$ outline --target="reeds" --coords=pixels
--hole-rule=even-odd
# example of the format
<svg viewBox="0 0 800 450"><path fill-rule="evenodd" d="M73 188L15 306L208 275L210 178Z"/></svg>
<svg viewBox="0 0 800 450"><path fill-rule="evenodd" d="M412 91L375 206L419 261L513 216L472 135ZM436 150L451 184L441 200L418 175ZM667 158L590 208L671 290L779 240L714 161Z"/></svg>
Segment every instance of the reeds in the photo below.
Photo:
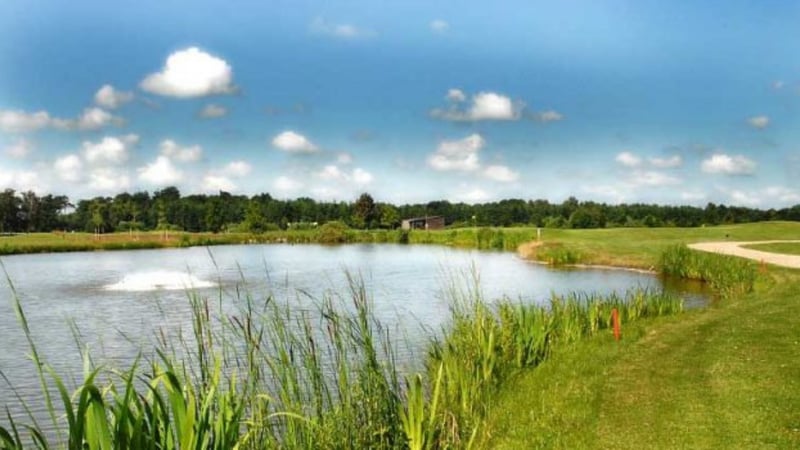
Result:
<svg viewBox="0 0 800 450"><path fill-rule="evenodd" d="M743 258L697 251L690 249L684 245L669 246L662 254L659 263L659 272L668 276L674 276L687 279L694 279L706 282L723 298L727 298L751 292L757 277L757 271L754 263Z"/></svg>
<svg viewBox="0 0 800 450"><path fill-rule="evenodd" d="M359 278L349 277L349 293L328 294L318 301L305 297L282 303L270 295L259 299L241 287L232 299L219 298L214 301L190 293L193 317L191 334L165 333L152 353L142 353L126 371L93 365L89 350L82 355L85 365L82 383L72 389L38 354L19 301L14 295L14 304L30 346L53 427L42 427L35 415L14 418L7 410L5 424L0 426L0 448L137 449L320 448L422 449L471 447L480 432L492 392L517 368L536 366L546 359L556 345L566 345L608 328L611 307L620 309L624 321L681 311L681 300L659 292L638 289L621 296L578 294L552 298L547 305L522 304L505 300L491 306L483 301L476 281L466 289L451 289L451 323L429 343L424 373L414 373L396 360L396 345L385 326L375 318L369 296ZM222 307L223 301L235 301L236 313Z"/></svg>

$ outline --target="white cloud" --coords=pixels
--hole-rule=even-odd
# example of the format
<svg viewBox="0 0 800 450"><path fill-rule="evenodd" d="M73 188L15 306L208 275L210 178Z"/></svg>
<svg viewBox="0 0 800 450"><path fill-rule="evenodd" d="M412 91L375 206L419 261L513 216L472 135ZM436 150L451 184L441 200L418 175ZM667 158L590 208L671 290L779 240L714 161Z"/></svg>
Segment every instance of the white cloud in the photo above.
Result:
<svg viewBox="0 0 800 450"><path fill-rule="evenodd" d="M121 164L128 160L130 148L138 143L139 137L133 134L117 137L107 136L97 143L88 141L84 141L82 145L84 158L91 164L98 164L96 165L109 164L116 165Z"/></svg>
<svg viewBox="0 0 800 450"><path fill-rule="evenodd" d="M462 90L454 88L450 88L445 97L447 101L456 102L463 102L466 100L466 96Z"/></svg>
<svg viewBox="0 0 800 450"><path fill-rule="evenodd" d="M96 130L111 124L120 125L124 124L124 120L111 114L103 109L95 107L86 108L78 119L76 123L69 121L64 125L68 128L76 127L82 130Z"/></svg>
<svg viewBox="0 0 800 450"><path fill-rule="evenodd" d="M780 80L777 80L771 83L771 87L776 90L780 90L781 89L785 86L785 82Z"/></svg>
<svg viewBox="0 0 800 450"><path fill-rule="evenodd" d="M354 39L374 36L376 34L374 31L360 28L350 24L340 24L330 23L321 17L317 17L310 24L309 29L312 33L346 39Z"/></svg>
<svg viewBox="0 0 800 450"><path fill-rule="evenodd" d="M703 200L707 197L705 193L699 192L682 192L681 194L681 198L682 200L694 202Z"/></svg>
<svg viewBox="0 0 800 450"><path fill-rule="evenodd" d="M333 181L345 184L352 184L356 186L364 186L369 184L374 180L374 176L367 171L361 168L354 168L351 172L343 171L338 167L334 165L328 165L315 175L321 179L327 181Z"/></svg>
<svg viewBox="0 0 800 450"><path fill-rule="evenodd" d="M47 111L40 111L33 113L29 113L17 110L0 110L0 130L10 133L21 133L32 132L53 125L53 120Z"/></svg>
<svg viewBox="0 0 800 450"><path fill-rule="evenodd" d="M233 84L232 67L224 60L203 51L196 47L192 47L183 50L177 51L169 55L164 66L160 72L151 74L141 81L140 86L145 91L159 95L183 98L199 97L217 94L229 94L235 92L236 88Z"/></svg>
<svg viewBox="0 0 800 450"><path fill-rule="evenodd" d="M352 180L356 185L363 186L370 184L374 180L374 176L370 173L365 170L360 168L353 169L352 176L351 175Z"/></svg>
<svg viewBox="0 0 800 450"><path fill-rule="evenodd" d="M60 180L68 182L77 182L81 180L82 176L83 163L79 156L75 154L70 154L56 159L53 166L57 176Z"/></svg>
<svg viewBox="0 0 800 450"><path fill-rule="evenodd" d="M507 120L517 120L520 118L522 109L524 105L520 102L513 102L509 97L493 92L480 92L472 97L470 105L467 109L462 109L455 105L447 109L433 109L430 113L432 117L444 120L455 121ZM456 94L451 97L452 88L447 95L448 100L454 100L459 96Z"/></svg>
<svg viewBox="0 0 800 450"><path fill-rule="evenodd" d="M115 193L126 190L130 187L130 179L127 174L117 169L106 167L94 168L90 173L88 187L93 190L112 193Z"/></svg>
<svg viewBox="0 0 800 450"><path fill-rule="evenodd" d="M134 98L134 94L131 92L127 92L115 90L110 84L105 84L95 93L94 100L97 105L107 109L116 109L129 102Z"/></svg>
<svg viewBox="0 0 800 450"><path fill-rule="evenodd" d="M224 191L229 192L237 190L239 188L228 178L224 176L209 174L203 178L203 190L207 192L211 192Z"/></svg>
<svg viewBox="0 0 800 450"><path fill-rule="evenodd" d="M304 136L293 131L287 130L275 136L272 141L272 145L280 150L291 153L313 153L318 151L318 147Z"/></svg>
<svg viewBox="0 0 800 450"><path fill-rule="evenodd" d="M484 202L490 199L490 195L485 191L479 188L474 188L465 192L461 192L456 194L456 198L458 201L462 201L466 203L471 203L471 204Z"/></svg>
<svg viewBox="0 0 800 450"><path fill-rule="evenodd" d="M175 167L170 159L160 154L155 161L143 167L138 169L139 174L138 179L146 183L155 186L165 186L175 184L183 180L183 173Z"/></svg>
<svg viewBox="0 0 800 450"><path fill-rule="evenodd" d="M274 189L281 192L285 194L293 193L299 190L303 187L302 183L291 178L287 176L278 176L275 180L273 184Z"/></svg>
<svg viewBox="0 0 800 450"><path fill-rule="evenodd" d="M650 158L649 161L652 166L657 168L664 169L680 167L683 162L681 155L674 155L667 158Z"/></svg>
<svg viewBox="0 0 800 450"><path fill-rule="evenodd" d="M563 120L564 116L560 113L554 110L545 110L547 111L537 112L533 114L533 119L539 122L546 123L554 122Z"/></svg>
<svg viewBox="0 0 800 450"><path fill-rule="evenodd" d="M0 130L10 133L26 133L33 132L50 127L62 130L96 130L111 124L122 125L124 120L111 114L104 110L96 107L85 108L77 119L64 119L53 117L46 111L40 111L32 113L16 110L0 110Z"/></svg>
<svg viewBox="0 0 800 450"><path fill-rule="evenodd" d="M38 173L33 171L7 171L0 168L0 185L3 189L8 188L20 191L33 191L38 194L43 194L48 190L46 185L41 180Z"/></svg>
<svg viewBox="0 0 800 450"><path fill-rule="evenodd" d="M161 156L162 155L181 162L195 162L201 159L203 154L202 146L197 145L187 146L185 147L181 146L171 139L165 139L159 144Z"/></svg>
<svg viewBox="0 0 800 450"><path fill-rule="evenodd" d="M471 120L514 120L519 117L519 113L513 104L510 98L502 95L491 92L481 92L473 97L473 104L469 111L469 116Z"/></svg>
<svg viewBox="0 0 800 450"><path fill-rule="evenodd" d="M757 116L751 117L747 119L748 124L753 127L759 129L764 129L769 125L770 121L769 117L764 115Z"/></svg>
<svg viewBox="0 0 800 450"><path fill-rule="evenodd" d="M681 180L678 178L656 171L638 171L638 170L633 173L628 181L634 186L645 186L656 187L680 184Z"/></svg>
<svg viewBox="0 0 800 450"><path fill-rule="evenodd" d="M635 168L641 166L643 160L638 156L630 152L626 151L618 154L615 159L618 163L626 167Z"/></svg>
<svg viewBox="0 0 800 450"><path fill-rule="evenodd" d="M237 160L238 161L233 161L228 164L223 171L227 175L233 177L244 177L251 173L252 169L251 165L245 161Z"/></svg>
<svg viewBox="0 0 800 450"><path fill-rule="evenodd" d="M337 154L337 162L344 165L351 164L353 161L353 156L349 153L345 152L341 152Z"/></svg>
<svg viewBox="0 0 800 450"><path fill-rule="evenodd" d="M500 165L489 165L484 171L484 176L492 180L502 182L513 182L519 180L519 173L512 170L506 166Z"/></svg>
<svg viewBox="0 0 800 450"><path fill-rule="evenodd" d="M741 155L734 156L730 156L726 154L717 153L702 162L701 167L703 172L711 174L738 175L749 175L754 173L757 166L755 162Z"/></svg>
<svg viewBox="0 0 800 450"><path fill-rule="evenodd" d="M800 191L777 186L773 186L765 189L764 191L765 195L769 197L777 200L784 203L791 204L796 204L800 203Z"/></svg>
<svg viewBox="0 0 800 450"><path fill-rule="evenodd" d="M223 116L227 115L228 111L224 106L213 104L208 104L200 110L199 115L201 118L205 118L210 119L223 117Z"/></svg>
<svg viewBox="0 0 800 450"><path fill-rule="evenodd" d="M738 190L732 190L730 193L731 202L737 205L747 205L752 206L757 205L761 203L761 199L756 195Z"/></svg>
<svg viewBox="0 0 800 450"><path fill-rule="evenodd" d="M23 159L29 155L33 148L33 143L25 139L19 139L13 143L5 148L3 152L10 157L16 159Z"/></svg>
<svg viewBox="0 0 800 450"><path fill-rule="evenodd" d="M437 19L430 22L429 26L431 30L436 33L441 33L439 34L446 33L449 29L449 23L441 19Z"/></svg>
<svg viewBox="0 0 800 450"><path fill-rule="evenodd" d="M428 165L434 169L440 171L474 171L479 169L479 162L478 153L485 144L485 140L478 134L473 134L465 138L458 140L445 140L441 141L436 150L428 159Z"/></svg>
<svg viewBox="0 0 800 450"><path fill-rule="evenodd" d="M335 165L327 165L317 174L321 179L329 181L338 180L342 180L345 178L345 174Z"/></svg>

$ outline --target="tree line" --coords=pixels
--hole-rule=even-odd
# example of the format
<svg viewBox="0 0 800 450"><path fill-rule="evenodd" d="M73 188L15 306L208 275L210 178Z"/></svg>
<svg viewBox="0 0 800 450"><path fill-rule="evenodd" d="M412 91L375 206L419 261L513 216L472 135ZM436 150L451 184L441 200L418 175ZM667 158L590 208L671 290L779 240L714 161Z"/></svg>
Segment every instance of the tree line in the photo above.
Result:
<svg viewBox="0 0 800 450"><path fill-rule="evenodd" d="M9 188L0 193L0 233L66 231L83 231L99 233L139 230L180 230L192 232L262 232L271 230L315 227L327 222L337 221L357 229L390 229L398 227L404 217L443 216L447 225L452 227L524 225L557 228L578 228L679 226L684 227L776 220L800 221L800 205L779 209L760 209L709 203L704 207L645 204L610 204L576 200L573 196L560 203L552 203L547 200L510 199L473 205L442 200L416 204L395 205L376 201L366 192L353 201L326 202L304 197L288 200L273 198L268 192L253 196L237 195L222 191L215 195L195 194L183 196L175 186L152 192L120 193L113 197L97 197L72 203L66 195L38 195L33 192L17 192Z"/></svg>

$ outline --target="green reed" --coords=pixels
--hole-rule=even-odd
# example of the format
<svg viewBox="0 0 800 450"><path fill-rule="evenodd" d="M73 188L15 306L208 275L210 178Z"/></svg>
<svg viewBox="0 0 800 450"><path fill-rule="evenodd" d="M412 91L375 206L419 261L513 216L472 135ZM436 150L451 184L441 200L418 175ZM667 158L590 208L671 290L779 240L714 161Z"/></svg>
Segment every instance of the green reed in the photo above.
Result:
<svg viewBox="0 0 800 450"><path fill-rule="evenodd" d="M670 276L676 276L681 278L701 280L708 283L721 297L725 298L744 294L752 291L757 275L756 265L751 261L733 256L721 255L693 250L683 245L675 245L667 248L661 255L658 267L660 273Z"/></svg>

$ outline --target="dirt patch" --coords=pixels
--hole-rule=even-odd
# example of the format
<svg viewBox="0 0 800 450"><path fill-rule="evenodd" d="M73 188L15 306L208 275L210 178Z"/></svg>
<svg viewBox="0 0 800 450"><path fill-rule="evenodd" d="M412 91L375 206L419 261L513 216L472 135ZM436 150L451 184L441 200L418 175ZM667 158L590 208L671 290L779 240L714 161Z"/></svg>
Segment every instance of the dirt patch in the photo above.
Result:
<svg viewBox="0 0 800 450"><path fill-rule="evenodd" d="M744 248L741 246L759 244L784 243L798 243L798 240L774 240L770 241L749 241L727 242L709 242L690 244L689 248L697 250L741 257L778 266L792 268L800 269L800 255L790 255L774 253Z"/></svg>

